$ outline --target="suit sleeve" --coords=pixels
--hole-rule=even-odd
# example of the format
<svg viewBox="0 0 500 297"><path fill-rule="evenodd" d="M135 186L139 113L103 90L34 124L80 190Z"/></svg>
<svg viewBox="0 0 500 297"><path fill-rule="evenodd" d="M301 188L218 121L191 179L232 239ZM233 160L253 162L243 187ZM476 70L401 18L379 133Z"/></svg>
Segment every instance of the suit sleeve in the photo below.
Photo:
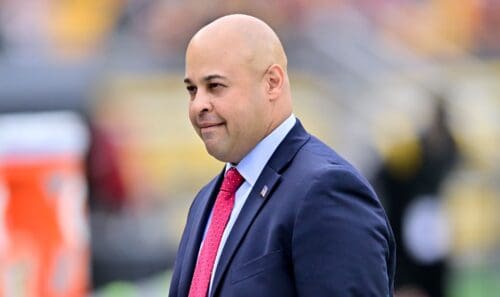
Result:
<svg viewBox="0 0 500 297"><path fill-rule="evenodd" d="M175 297L179 295L178 291L178 287L180 275L181 267L184 259L184 255L189 235L191 231L192 225L192 219L193 213L198 206L198 196L203 195L204 187L197 194L189 208L185 225L180 242L178 248L174 264L172 276L169 286L169 297Z"/></svg>
<svg viewBox="0 0 500 297"><path fill-rule="evenodd" d="M351 168L330 165L315 178L296 215L292 240L292 251L294 275L299 296L344 296L392 296L392 279L394 248L393 237L384 212L375 194L365 180L357 175Z"/></svg>
<svg viewBox="0 0 500 297"><path fill-rule="evenodd" d="M193 207L193 203L190 207L187 218L187 222L184 229L178 248L173 270L172 275L169 286L169 297L174 297L178 296L178 292L177 292L180 274L182 261L183 260L184 252L186 248L187 240L190 230L192 224L189 224L191 213Z"/></svg>

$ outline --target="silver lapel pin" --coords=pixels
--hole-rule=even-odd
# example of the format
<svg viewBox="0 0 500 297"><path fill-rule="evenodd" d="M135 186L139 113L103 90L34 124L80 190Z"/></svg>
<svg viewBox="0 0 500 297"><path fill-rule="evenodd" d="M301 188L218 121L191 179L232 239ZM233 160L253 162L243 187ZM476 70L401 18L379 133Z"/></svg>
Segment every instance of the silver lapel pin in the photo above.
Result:
<svg viewBox="0 0 500 297"><path fill-rule="evenodd" d="M268 188L267 185L264 185L264 186L261 191L260 194L261 197L264 198L265 198L268 192Z"/></svg>

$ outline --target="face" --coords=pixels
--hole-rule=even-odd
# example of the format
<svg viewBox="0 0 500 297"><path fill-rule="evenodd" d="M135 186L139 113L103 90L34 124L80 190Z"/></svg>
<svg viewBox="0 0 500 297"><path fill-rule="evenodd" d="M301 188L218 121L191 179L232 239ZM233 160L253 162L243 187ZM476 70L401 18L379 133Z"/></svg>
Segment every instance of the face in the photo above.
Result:
<svg viewBox="0 0 500 297"><path fill-rule="evenodd" d="M190 96L189 107L189 116L194 129L203 141L209 154L221 161L226 162L238 163L260 140L266 136L270 121L271 110L270 103L265 94L264 72L259 73L248 66L236 50L226 51L221 47L212 50L208 45L202 48L194 46L189 46L186 56L186 74L185 83Z"/></svg>

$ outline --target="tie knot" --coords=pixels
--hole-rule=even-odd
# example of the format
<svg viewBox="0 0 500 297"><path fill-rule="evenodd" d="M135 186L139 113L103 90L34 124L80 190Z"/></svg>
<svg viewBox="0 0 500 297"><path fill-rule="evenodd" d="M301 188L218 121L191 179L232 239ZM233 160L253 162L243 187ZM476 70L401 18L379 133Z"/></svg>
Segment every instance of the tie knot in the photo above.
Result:
<svg viewBox="0 0 500 297"><path fill-rule="evenodd" d="M220 189L221 191L225 191L234 194L242 183L243 183L244 179L235 167L231 167L226 173Z"/></svg>

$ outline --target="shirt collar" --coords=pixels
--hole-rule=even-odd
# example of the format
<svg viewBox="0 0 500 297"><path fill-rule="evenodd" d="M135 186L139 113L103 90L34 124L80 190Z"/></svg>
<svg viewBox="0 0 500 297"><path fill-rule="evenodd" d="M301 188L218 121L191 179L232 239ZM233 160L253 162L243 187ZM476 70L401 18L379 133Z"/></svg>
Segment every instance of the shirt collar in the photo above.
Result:
<svg viewBox="0 0 500 297"><path fill-rule="evenodd" d="M268 135L257 144L236 166L237 170L252 187L254 185L262 170L276 149L296 123L296 117L292 114ZM226 171L235 165L228 163L226 165Z"/></svg>

